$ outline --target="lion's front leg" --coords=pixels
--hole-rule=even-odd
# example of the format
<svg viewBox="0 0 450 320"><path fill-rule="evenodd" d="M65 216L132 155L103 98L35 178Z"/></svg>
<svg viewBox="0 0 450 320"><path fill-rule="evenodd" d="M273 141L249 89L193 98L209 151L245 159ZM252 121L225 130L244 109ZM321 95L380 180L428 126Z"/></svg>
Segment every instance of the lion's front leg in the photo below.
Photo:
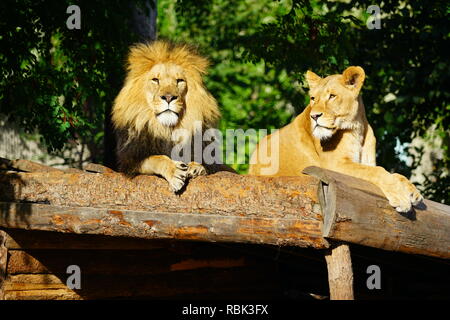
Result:
<svg viewBox="0 0 450 320"><path fill-rule="evenodd" d="M189 167L184 162L172 160L168 156L162 155L157 155L149 157L143 161L140 168L139 173L146 174L157 174L162 176L168 181L171 191L176 192L180 190L185 184L185 182L188 176L188 171Z"/></svg>
<svg viewBox="0 0 450 320"><path fill-rule="evenodd" d="M199 163L195 162L190 162L188 165L187 173L187 177L192 178L203 175L207 175L207 172L204 166Z"/></svg>

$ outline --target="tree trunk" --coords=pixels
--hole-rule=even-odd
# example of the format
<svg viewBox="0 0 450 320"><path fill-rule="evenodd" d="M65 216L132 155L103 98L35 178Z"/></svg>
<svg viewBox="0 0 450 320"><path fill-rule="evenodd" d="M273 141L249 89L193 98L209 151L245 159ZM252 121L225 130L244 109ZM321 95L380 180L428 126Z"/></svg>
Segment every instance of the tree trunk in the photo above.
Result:
<svg viewBox="0 0 450 320"><path fill-rule="evenodd" d="M137 6L133 1L132 6L132 17L131 21L132 29L137 35L139 40L143 42L154 40L156 39L156 28L157 6L157 0L147 0L145 3L145 7ZM117 168L117 162L115 150L116 148L116 138L113 129L111 118L112 104L105 109L104 132L104 165L114 170ZM116 80L123 78L111 74L109 81L118 93L122 84L122 83Z"/></svg>

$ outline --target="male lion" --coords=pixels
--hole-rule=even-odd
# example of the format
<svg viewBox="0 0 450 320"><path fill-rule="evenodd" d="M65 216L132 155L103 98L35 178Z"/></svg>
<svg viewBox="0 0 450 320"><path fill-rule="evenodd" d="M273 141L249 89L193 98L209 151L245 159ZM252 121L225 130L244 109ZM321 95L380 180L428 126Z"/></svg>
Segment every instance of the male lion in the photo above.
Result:
<svg viewBox="0 0 450 320"><path fill-rule="evenodd" d="M167 180L172 191L177 192L183 187L187 179L221 170L232 171L232 169L218 164L204 165L193 161L186 163L172 159L171 156L174 146L180 144L180 140L174 140L174 132L178 129L186 134L181 140L190 145L195 134L201 133L210 128L214 128L219 118L220 114L216 101L204 86L202 77L205 73L209 63L207 59L198 55L192 47L185 45L179 45L163 41L156 41L150 44L139 44L132 47L128 59L128 72L124 86L115 100L112 112L112 120L117 136L117 154L119 171L130 175L145 174L154 174L162 176Z"/></svg>
<svg viewBox="0 0 450 320"><path fill-rule="evenodd" d="M343 73L322 78L309 70L306 74L306 79L310 88L310 103L307 107L295 120L272 135L267 136L260 142L252 156L249 174L262 175L263 163L257 156L259 149L271 147L271 140L274 135L279 139L279 169L275 176L288 176L299 175L306 166L317 166L343 173L372 182L382 190L392 206L399 212L407 212L411 210L411 205L417 205L423 199L413 184L400 174L391 174L381 167L375 164L375 150L376 142L373 131L366 118L362 97L359 94L365 78L364 70L360 67L353 66L346 69Z"/></svg>

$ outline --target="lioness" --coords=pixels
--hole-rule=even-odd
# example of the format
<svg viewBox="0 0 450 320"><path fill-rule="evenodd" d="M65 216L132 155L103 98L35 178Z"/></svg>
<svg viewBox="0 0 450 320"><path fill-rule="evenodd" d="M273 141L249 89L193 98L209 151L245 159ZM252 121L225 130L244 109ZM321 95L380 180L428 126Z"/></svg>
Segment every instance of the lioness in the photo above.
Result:
<svg viewBox="0 0 450 320"><path fill-rule="evenodd" d="M411 210L411 205L418 205L423 198L413 184L409 182L407 178L399 174L387 172L383 167L376 166L375 153L376 142L373 131L366 118L363 101L359 93L365 78L365 72L361 67L353 66L346 69L343 73L322 78L309 70L306 74L306 79L310 89L310 103L306 108L295 120L272 135L268 135L260 142L251 158L249 174L254 175L263 175L264 163L257 158L260 148L268 148L270 153L271 140L274 134L279 140L279 171L272 176L287 176L300 175L304 168L310 166L318 166L363 179L372 182L382 190L392 206L399 212L407 212Z"/></svg>

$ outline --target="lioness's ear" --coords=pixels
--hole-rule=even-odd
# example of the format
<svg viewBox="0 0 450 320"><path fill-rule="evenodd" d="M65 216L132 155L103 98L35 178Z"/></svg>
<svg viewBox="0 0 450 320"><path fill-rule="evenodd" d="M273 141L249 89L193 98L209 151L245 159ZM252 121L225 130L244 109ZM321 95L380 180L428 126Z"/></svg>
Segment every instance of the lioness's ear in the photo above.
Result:
<svg viewBox="0 0 450 320"><path fill-rule="evenodd" d="M308 70L305 75L305 77L307 81L309 88L312 88L318 85L318 84L321 79L318 75L313 72Z"/></svg>
<svg viewBox="0 0 450 320"><path fill-rule="evenodd" d="M359 91L361 88L363 84L365 78L365 74L364 69L358 66L350 66L352 67L348 67L343 73L343 77L342 79L344 86L345 86L352 90Z"/></svg>

